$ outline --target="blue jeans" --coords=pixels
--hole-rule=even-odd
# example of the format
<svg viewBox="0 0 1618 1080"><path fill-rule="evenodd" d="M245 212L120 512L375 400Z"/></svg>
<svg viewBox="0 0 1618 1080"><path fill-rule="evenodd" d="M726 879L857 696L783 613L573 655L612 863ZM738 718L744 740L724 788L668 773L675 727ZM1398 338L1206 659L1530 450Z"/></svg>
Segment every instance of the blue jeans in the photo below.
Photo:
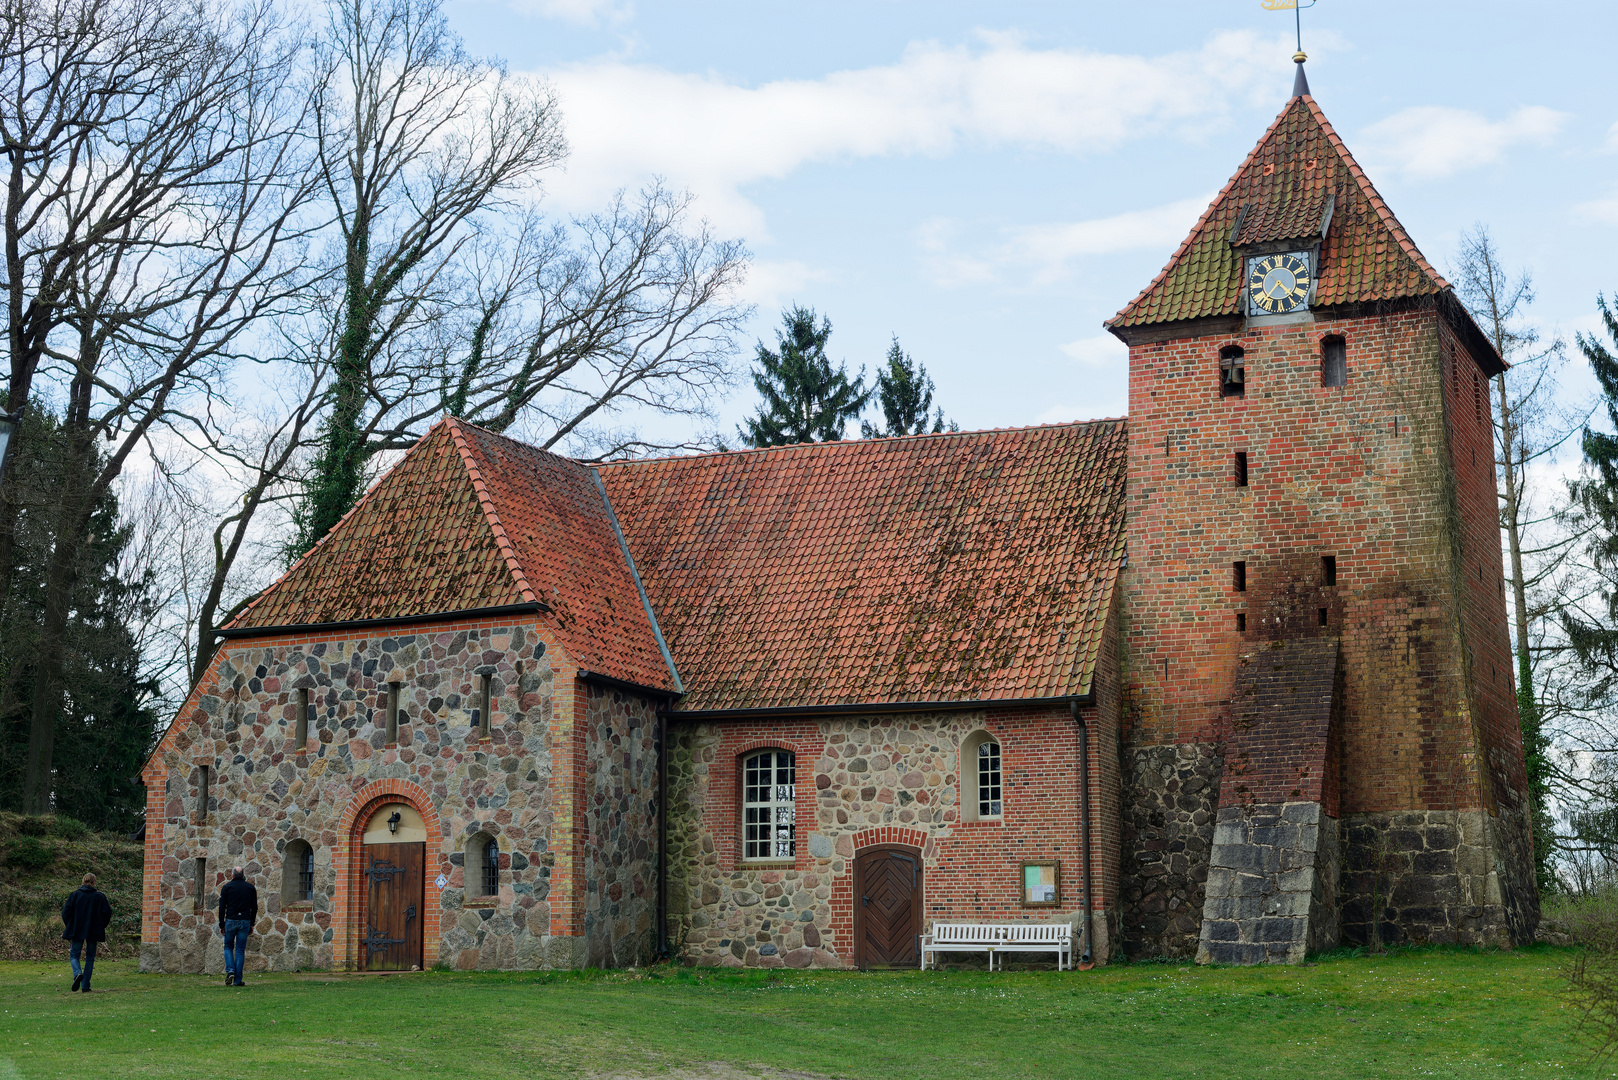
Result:
<svg viewBox="0 0 1618 1080"><path fill-rule="evenodd" d="M76 981L82 978L80 990L89 990L98 942L91 940L75 940L71 942L70 953L71 968ZM85 959L82 968L80 963L81 948Z"/></svg>
<svg viewBox="0 0 1618 1080"><path fill-rule="evenodd" d="M224 957L226 973L233 976L236 983L241 983L246 946L251 927L250 920L226 919L223 924L224 948Z"/></svg>

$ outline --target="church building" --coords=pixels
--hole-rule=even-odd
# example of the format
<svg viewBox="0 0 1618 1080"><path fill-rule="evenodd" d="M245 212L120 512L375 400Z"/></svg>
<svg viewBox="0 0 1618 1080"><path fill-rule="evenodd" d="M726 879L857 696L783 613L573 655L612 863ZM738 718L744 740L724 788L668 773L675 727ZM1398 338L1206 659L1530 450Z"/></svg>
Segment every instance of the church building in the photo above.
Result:
<svg viewBox="0 0 1618 1080"><path fill-rule="evenodd" d="M223 645L147 763L142 971L220 971L217 894L231 866L243 865L265 904L249 946L248 970L629 967L667 955L710 966L912 967L933 922L1070 922L1082 960L1162 954L1215 962L1291 962L1341 943L1416 941L1510 944L1532 940L1538 909L1498 533L1488 381L1506 366L1373 188L1308 92L1300 57L1294 95L1158 276L1106 325L1130 347L1129 418L1030 428L841 442L585 465L449 418L436 425L333 530L223 631Z"/></svg>

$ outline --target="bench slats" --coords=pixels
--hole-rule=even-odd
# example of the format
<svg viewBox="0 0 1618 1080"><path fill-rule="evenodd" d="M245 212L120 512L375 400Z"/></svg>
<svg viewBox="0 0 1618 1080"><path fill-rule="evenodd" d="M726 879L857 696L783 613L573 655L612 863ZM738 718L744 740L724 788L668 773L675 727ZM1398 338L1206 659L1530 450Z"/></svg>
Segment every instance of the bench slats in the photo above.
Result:
<svg viewBox="0 0 1618 1080"><path fill-rule="evenodd" d="M1072 925L1067 923L1047 924L1023 923L998 924L968 923L936 923L930 933L921 937L921 969L926 970L927 954L948 951L983 951L988 953L992 971L995 951L1057 951L1059 970L1063 969L1070 958L1072 946Z"/></svg>

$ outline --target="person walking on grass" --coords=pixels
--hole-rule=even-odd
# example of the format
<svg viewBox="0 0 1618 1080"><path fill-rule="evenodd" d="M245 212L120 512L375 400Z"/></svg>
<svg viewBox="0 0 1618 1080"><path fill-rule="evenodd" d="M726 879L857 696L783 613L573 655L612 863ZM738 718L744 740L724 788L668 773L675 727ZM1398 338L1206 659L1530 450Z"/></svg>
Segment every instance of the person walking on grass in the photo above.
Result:
<svg viewBox="0 0 1618 1080"><path fill-rule="evenodd" d="M106 940L105 930L111 920L112 914L110 903L105 895L96 889L96 877L92 872L83 875L81 887L69 895L62 908L61 917L64 924L63 939L70 941L70 960L73 977L71 992L90 992L92 975L98 943ZM83 963L81 968L81 950L83 954Z"/></svg>
<svg viewBox="0 0 1618 1080"><path fill-rule="evenodd" d="M247 940L258 913L258 900L255 887L246 880L243 868L239 866L232 869L232 879L221 889L219 901L219 928L224 939L225 985L243 986L242 974Z"/></svg>

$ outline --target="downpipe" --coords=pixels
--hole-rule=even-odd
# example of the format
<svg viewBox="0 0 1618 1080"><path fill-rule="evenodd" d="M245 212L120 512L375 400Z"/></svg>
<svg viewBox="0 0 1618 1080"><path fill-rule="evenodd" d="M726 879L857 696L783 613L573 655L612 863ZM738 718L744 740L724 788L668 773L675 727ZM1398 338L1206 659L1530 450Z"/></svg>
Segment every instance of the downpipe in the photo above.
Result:
<svg viewBox="0 0 1618 1080"><path fill-rule="evenodd" d="M1090 801L1088 759L1089 732L1078 699L1070 699L1070 710L1079 735L1079 774L1082 862L1082 889L1084 908L1083 949L1079 965L1079 970L1091 970L1094 966L1092 947L1093 931Z"/></svg>
<svg viewBox="0 0 1618 1080"><path fill-rule="evenodd" d="M658 785L657 800L658 828L657 875L657 960L664 961L671 960L668 930L668 866L667 851L668 831L667 768L668 746L668 713L666 708L657 711L658 727Z"/></svg>

